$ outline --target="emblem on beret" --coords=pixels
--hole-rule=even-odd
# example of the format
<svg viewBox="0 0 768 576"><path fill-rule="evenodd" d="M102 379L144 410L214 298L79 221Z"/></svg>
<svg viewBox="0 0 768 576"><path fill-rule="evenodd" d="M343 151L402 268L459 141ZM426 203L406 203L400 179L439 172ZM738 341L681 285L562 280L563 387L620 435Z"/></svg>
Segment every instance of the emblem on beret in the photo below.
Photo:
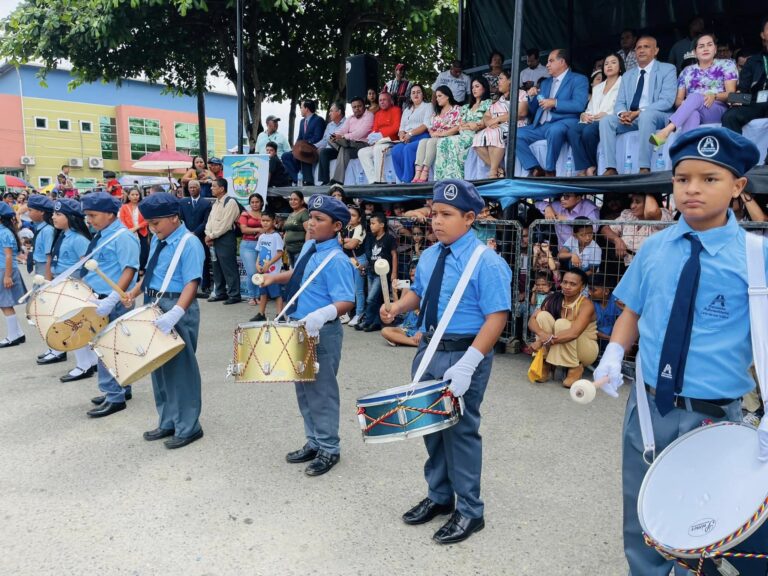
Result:
<svg viewBox="0 0 768 576"><path fill-rule="evenodd" d="M315 208L321 208L323 204L323 197L321 196L317 196L313 202L312 207Z"/></svg>
<svg viewBox="0 0 768 576"><path fill-rule="evenodd" d="M57 201L54 205L54 210L56 211L60 211L61 207L62 207L62 203L59 201Z"/></svg>
<svg viewBox="0 0 768 576"><path fill-rule="evenodd" d="M443 195L446 200L451 201L455 200L458 194L458 187L454 184L449 184L444 188Z"/></svg>
<svg viewBox="0 0 768 576"><path fill-rule="evenodd" d="M705 157L710 158L716 155L719 151L719 141L713 136L706 136L700 140L697 149L700 155Z"/></svg>

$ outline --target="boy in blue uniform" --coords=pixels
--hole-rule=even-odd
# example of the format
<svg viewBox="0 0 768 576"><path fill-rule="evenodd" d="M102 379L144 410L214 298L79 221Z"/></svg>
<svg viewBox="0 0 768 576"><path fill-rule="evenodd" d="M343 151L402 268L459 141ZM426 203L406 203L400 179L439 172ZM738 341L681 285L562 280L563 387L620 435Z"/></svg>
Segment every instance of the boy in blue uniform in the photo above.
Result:
<svg viewBox="0 0 768 576"><path fill-rule="evenodd" d="M760 160L756 146L740 135L722 128L700 128L685 134L670 147L675 204L682 214L679 223L647 238L614 293L626 305L613 329L611 340L593 377L609 379L601 388L615 398L622 382L621 365L625 353L639 337L640 355L657 454L679 437L709 421L741 421L740 398L755 387L747 370L752 362L745 241L746 233L737 223L729 204L748 184L744 174ZM667 576L674 565L645 544L637 514L638 493L649 466L644 462L636 394L633 386L626 409L623 439L624 549L632 576ZM688 573L676 565L676 575ZM760 438L768 437L768 431L759 431ZM768 449L762 449L762 456L768 458Z"/></svg>
<svg viewBox="0 0 768 576"><path fill-rule="evenodd" d="M137 238L127 230L117 217L121 202L106 192L93 192L82 197L82 209L90 224L96 231L88 247L88 253L106 244L94 257L101 271L124 291L133 286L139 265L140 246ZM132 398L131 387L121 387L100 361L98 367L99 390L104 394L91 400L97 407L87 412L88 416L95 418L108 416L126 408L126 400ZM80 270L81 276L99 298L97 312L113 321L127 311L120 302L120 297L96 272L83 269Z"/></svg>
<svg viewBox="0 0 768 576"><path fill-rule="evenodd" d="M201 407L201 377L195 353L198 339L200 314L196 296L203 271L205 256L202 245L180 220L180 202L171 194L153 194L139 203L139 209L153 234L149 258L143 279L131 290L123 304L131 308L134 299L143 291L146 304L154 300L164 313L154 321L158 329L167 334L174 328L187 346L169 361L151 373L155 401L159 416L158 427L143 434L144 440L153 441L172 436L164 442L167 449L181 448L203 437L203 431L199 422ZM186 234L189 234L165 292L160 292L176 251Z"/></svg>
<svg viewBox="0 0 768 576"><path fill-rule="evenodd" d="M424 375L424 379L450 379L450 389L454 396L464 398L464 414L456 425L424 437L428 455L424 470L428 488L427 497L403 515L404 522L413 525L425 523L442 514L452 514L450 518L432 537L440 544L451 544L464 540L484 527L484 505L480 497L480 483L482 463L482 442L479 434L481 405L492 367L493 349L506 324L511 304L512 270L494 251L485 250L472 274L459 304ZM420 331L424 332L412 368L414 374L433 333L474 250L483 244L472 229L477 215L485 206L473 184L460 180L442 180L433 185L432 226L439 243L424 251L417 265L415 280L410 291L387 310L382 306L380 316L387 325L400 315L420 307L419 321Z"/></svg>
<svg viewBox="0 0 768 576"><path fill-rule="evenodd" d="M350 220L350 212L343 203L332 197L313 195L308 204L310 218L308 222L309 241L305 243L293 270L273 275L265 275L263 286L286 283L286 303L290 300L300 287L331 252L333 257L326 266L299 297L297 303L286 313L291 319L304 321L309 336L319 336L317 347L317 360L319 368L315 382L295 384L299 408L303 418L307 442L302 448L287 454L286 459L289 463L309 462L304 472L310 476L319 476L329 471L340 460L339 417L339 391L336 376L339 367L342 342L342 326L338 317L351 311L355 303L355 270L339 244L337 237Z"/></svg>

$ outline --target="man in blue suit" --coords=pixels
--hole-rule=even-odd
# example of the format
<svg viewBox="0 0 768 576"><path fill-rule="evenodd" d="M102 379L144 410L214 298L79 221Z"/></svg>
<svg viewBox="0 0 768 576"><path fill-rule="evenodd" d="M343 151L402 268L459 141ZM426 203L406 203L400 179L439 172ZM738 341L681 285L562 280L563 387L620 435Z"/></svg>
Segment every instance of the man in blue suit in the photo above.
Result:
<svg viewBox="0 0 768 576"><path fill-rule="evenodd" d="M316 114L316 103L311 100L305 100L301 105L301 112L302 120L300 126L298 140L303 140L316 147L318 143L323 139L325 127L325 120ZM314 185L313 165L317 162L318 155L314 153L314 162L308 162L310 159L307 155L300 158L295 157L292 152L286 152L281 157L282 162L293 182L297 182L298 178L298 171L301 170L304 185Z"/></svg>
<svg viewBox="0 0 768 576"><path fill-rule="evenodd" d="M571 71L569 53L564 49L555 49L549 54L546 68L551 77L543 81L540 90L534 87L528 91L529 111L534 113L533 124L518 129L516 144L516 155L523 168L529 171L535 177L555 175L556 163L567 137L568 130L578 123L580 114L585 110L589 95L589 82L585 76ZM547 158L543 169L530 149L530 145L541 139L547 140Z"/></svg>
<svg viewBox="0 0 768 576"><path fill-rule="evenodd" d="M656 57L659 51L656 39L650 36L641 36L637 41L635 48L637 59L637 67L629 70L624 74L615 105L615 114L604 116L600 121L600 139L603 145L606 158L606 169L603 175L617 175L616 145L617 135L639 129L640 148L638 152L638 164L641 172L649 173L652 147L648 143L650 136L658 130L664 127L673 110L677 87L677 76L675 66L657 61Z"/></svg>
<svg viewBox="0 0 768 576"><path fill-rule="evenodd" d="M210 251L205 246L205 228L212 205L211 201L205 198L201 197L201 184L196 180L190 180L188 183L188 189L190 196L180 200L180 204L181 218L188 230L192 232L200 241L205 249L205 263L203 269L203 275L200 290L199 297L206 298L210 297L211 277Z"/></svg>

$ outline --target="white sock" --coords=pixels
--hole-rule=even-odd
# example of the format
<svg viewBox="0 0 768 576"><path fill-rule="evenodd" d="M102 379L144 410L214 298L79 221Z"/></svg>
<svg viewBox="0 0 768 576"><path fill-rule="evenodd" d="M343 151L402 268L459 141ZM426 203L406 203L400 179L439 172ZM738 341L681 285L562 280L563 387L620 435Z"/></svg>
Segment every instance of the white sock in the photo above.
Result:
<svg viewBox="0 0 768 576"><path fill-rule="evenodd" d="M12 341L18 338L23 335L23 332L15 314L8 316L7 314L5 317L7 325L7 338Z"/></svg>
<svg viewBox="0 0 768 576"><path fill-rule="evenodd" d="M77 362L76 367L83 371L85 371L97 363L98 358L94 351L89 347L88 346L75 350L74 352Z"/></svg>

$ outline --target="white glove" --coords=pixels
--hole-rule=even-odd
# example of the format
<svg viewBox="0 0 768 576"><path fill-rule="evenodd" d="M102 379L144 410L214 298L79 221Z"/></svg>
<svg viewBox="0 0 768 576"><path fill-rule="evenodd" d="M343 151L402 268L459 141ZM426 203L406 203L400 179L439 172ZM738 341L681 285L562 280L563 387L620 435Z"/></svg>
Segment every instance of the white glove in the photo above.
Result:
<svg viewBox="0 0 768 576"><path fill-rule="evenodd" d="M594 371L594 380L596 381L602 378L608 378L608 381L600 386L603 391L610 396L616 398L618 397L618 389L623 383L623 377L621 372L623 359L625 354L624 349L619 343L611 342L607 346L598 366Z"/></svg>
<svg viewBox="0 0 768 576"><path fill-rule="evenodd" d="M117 292L113 291L105 298L97 301L97 305L96 312L99 316L108 316L114 309L121 300L120 296Z"/></svg>
<svg viewBox="0 0 768 576"><path fill-rule="evenodd" d="M760 462L768 462L768 416L763 415L757 432L758 434L758 445L759 449L758 458Z"/></svg>
<svg viewBox="0 0 768 576"><path fill-rule="evenodd" d="M334 304L329 304L310 313L304 318L304 322L307 333L310 337L317 337L321 328L325 325L324 324L337 318L337 310Z"/></svg>
<svg viewBox="0 0 768 576"><path fill-rule="evenodd" d="M167 335L171 332L174 327L185 314L187 312L181 307L176 305L167 312L163 314L154 321L155 326L157 326L160 331Z"/></svg>
<svg viewBox="0 0 768 576"><path fill-rule="evenodd" d="M444 373L443 378L451 381L449 389L455 397L460 397L464 395L469 388L471 383L472 377L478 365L485 357L480 351L473 347L469 347L461 359Z"/></svg>

